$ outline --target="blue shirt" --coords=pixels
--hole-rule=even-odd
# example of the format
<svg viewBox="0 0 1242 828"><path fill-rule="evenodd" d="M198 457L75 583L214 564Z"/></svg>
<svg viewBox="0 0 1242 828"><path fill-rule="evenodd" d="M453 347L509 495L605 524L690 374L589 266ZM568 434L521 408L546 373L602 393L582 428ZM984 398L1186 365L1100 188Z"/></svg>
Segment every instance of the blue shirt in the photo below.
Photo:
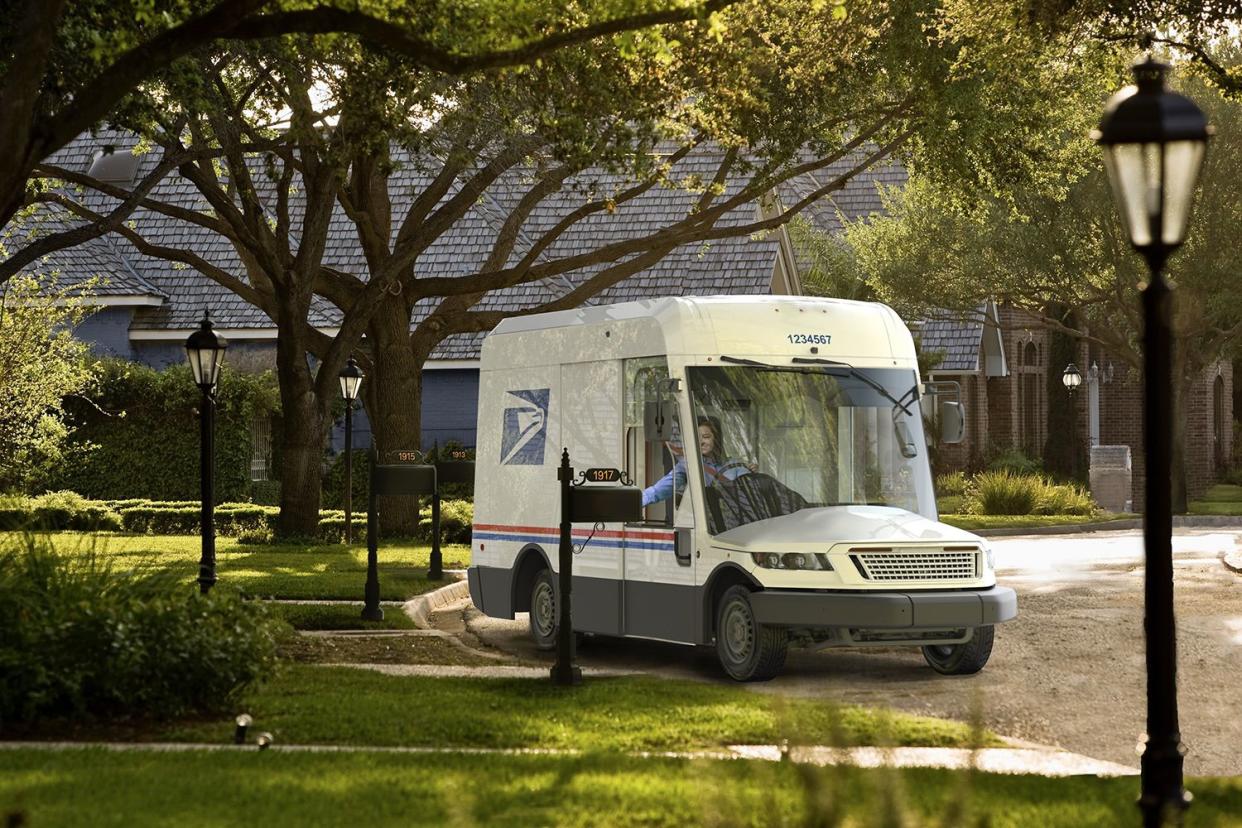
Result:
<svg viewBox="0 0 1242 828"><path fill-rule="evenodd" d="M686 466L684 458L676 462L673 469L653 485L644 489L642 500L643 507L671 498L674 491L683 491L686 481ZM709 458L703 458L705 485L713 485L717 479L733 480L742 475L749 473L750 469L739 460L727 460L717 463Z"/></svg>

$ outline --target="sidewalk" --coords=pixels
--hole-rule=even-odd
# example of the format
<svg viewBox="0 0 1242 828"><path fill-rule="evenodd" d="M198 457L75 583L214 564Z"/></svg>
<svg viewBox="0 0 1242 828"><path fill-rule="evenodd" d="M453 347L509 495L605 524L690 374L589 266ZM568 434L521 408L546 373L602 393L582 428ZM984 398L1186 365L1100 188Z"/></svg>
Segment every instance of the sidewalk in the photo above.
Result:
<svg viewBox="0 0 1242 828"><path fill-rule="evenodd" d="M973 751L967 749L914 747L884 748L869 747L835 748L819 746L736 745L714 750L627 753L632 758L657 757L696 760L720 760L787 761L818 766L849 765L865 768L938 768L962 770L972 768L984 773L1037 775L1046 777L1093 776L1109 777L1138 775L1137 769L1049 748L985 748ZM285 753L334 753L581 756L584 752L578 750L347 746L325 745L288 745L274 744L264 750ZM214 751L257 751L258 746L205 743L27 742L0 742L0 750L34 750L57 751L89 750L165 752Z"/></svg>

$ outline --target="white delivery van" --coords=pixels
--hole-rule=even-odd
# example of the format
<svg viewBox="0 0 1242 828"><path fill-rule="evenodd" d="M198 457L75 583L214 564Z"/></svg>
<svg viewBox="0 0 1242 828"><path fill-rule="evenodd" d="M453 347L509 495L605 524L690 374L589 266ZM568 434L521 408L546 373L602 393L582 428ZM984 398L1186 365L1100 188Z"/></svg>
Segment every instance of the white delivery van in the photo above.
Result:
<svg viewBox="0 0 1242 828"><path fill-rule="evenodd" d="M893 310L878 304L801 297L734 296L668 298L508 319L487 336L482 347L470 594L476 607L493 618L529 611L531 635L541 647L553 648L557 629L559 489L556 470L565 447L575 469L618 467L645 490L643 521L574 527L572 620L576 632L714 646L724 670L738 681L770 678L782 668L788 646L909 645L921 647L929 666L945 674L976 673L990 657L994 625L1016 617L1016 593L996 585L991 552L983 538L938 522L924 430L923 404L932 399L920 381L912 336ZM940 404L949 431L962 429L959 403Z"/></svg>

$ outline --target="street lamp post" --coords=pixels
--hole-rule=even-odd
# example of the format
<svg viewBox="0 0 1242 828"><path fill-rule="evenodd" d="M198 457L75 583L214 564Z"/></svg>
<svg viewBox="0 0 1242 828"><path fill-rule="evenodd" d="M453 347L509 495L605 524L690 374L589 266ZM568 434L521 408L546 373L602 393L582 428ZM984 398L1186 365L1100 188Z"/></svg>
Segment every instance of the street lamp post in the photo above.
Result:
<svg viewBox="0 0 1242 828"><path fill-rule="evenodd" d="M200 427L201 556L198 582L202 594L206 594L216 581L215 566L214 501L214 422L215 392L227 342L213 330L208 314L205 310L199 328L186 340L185 347L195 382L202 392Z"/></svg>
<svg viewBox="0 0 1242 828"><path fill-rule="evenodd" d="M352 355L346 365L339 374L342 395L346 402L345 419L345 478L344 501L345 525L345 542L348 546L352 540L352 413L364 375Z"/></svg>
<svg viewBox="0 0 1242 828"><path fill-rule="evenodd" d="M1144 520L1145 564L1145 620L1147 684L1147 729L1141 761L1141 795L1139 801L1145 827L1180 822L1190 798L1183 787L1183 751L1177 714L1175 630L1171 541L1172 524L1170 483L1172 446L1171 323L1171 288L1162 271L1167 258L1184 240L1196 184L1210 130L1203 114L1191 99L1166 89L1167 66L1148 58L1132 67L1136 84L1120 91L1109 101L1099 128L1093 135L1103 150L1105 165L1120 213L1133 246L1146 260L1151 278L1142 291L1144 382L1144 443L1147 466Z"/></svg>

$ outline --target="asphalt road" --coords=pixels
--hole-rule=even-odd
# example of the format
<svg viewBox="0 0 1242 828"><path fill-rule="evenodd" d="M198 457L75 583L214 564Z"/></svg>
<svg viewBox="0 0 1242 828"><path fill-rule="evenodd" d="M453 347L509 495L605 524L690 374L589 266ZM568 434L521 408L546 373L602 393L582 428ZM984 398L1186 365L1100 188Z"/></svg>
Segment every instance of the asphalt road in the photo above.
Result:
<svg viewBox="0 0 1242 828"><path fill-rule="evenodd" d="M771 682L747 685L757 692L826 698L966 720L979 716L985 725L1002 735L1056 746L1085 755L1137 767L1136 745L1145 723L1145 671L1143 635L1141 535L1138 531L994 539L999 580L1019 593L1019 618L998 628L989 666L974 677L943 677L931 671L915 649L791 650L784 672ZM1242 531L1178 530L1174 540L1180 712L1188 775L1242 775L1242 576L1225 568L1221 559L1242 541ZM716 664L713 650L650 642L592 638L578 651L582 666L639 670L698 680L728 682ZM515 622L482 617L469 609L468 628L487 643L526 658L539 658L526 634L524 614Z"/></svg>

